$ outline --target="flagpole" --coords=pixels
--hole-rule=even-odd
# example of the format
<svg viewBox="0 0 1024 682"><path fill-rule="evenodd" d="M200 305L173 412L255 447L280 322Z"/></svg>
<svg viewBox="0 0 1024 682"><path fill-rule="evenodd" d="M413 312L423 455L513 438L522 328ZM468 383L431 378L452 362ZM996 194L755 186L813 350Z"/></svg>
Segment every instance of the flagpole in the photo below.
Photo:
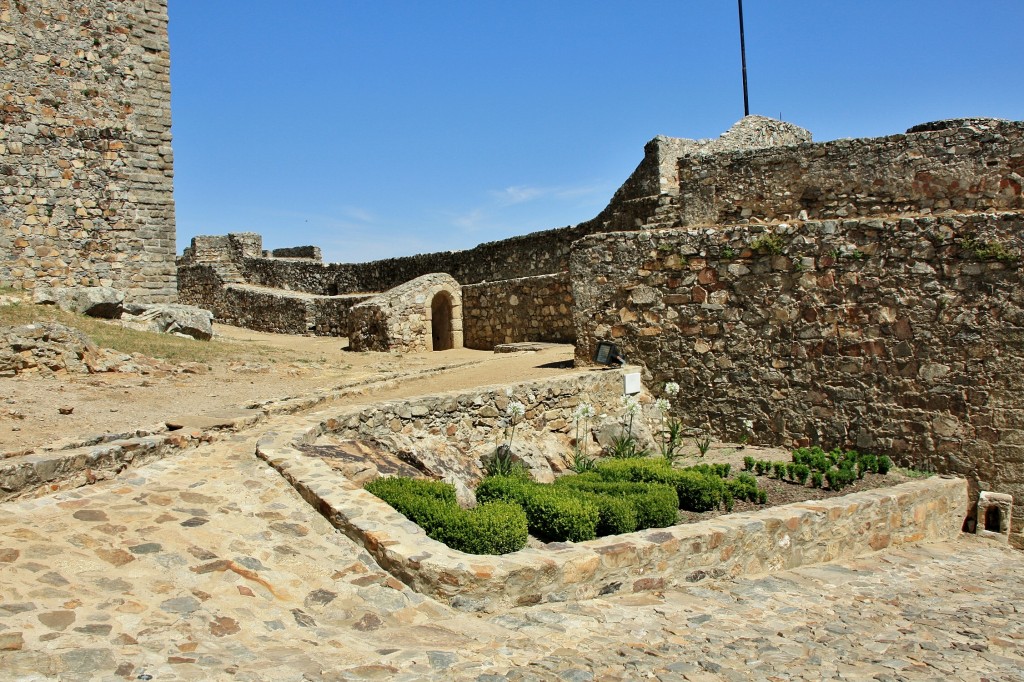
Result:
<svg viewBox="0 0 1024 682"><path fill-rule="evenodd" d="M738 0L740 40L741 53L742 73L744 108L744 116L749 116L748 86L747 83L747 71L745 53L744 24L743 23L743 7L742 0Z"/></svg>

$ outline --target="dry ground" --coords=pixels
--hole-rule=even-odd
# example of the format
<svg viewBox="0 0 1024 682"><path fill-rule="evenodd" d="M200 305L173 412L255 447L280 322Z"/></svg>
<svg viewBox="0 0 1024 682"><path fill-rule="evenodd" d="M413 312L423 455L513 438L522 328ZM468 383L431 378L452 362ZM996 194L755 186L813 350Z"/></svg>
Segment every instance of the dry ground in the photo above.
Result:
<svg viewBox="0 0 1024 682"><path fill-rule="evenodd" d="M537 378L565 371L572 364L572 347L558 346L533 353L501 354L465 349L423 354L356 353L345 350L348 342L344 338L293 336L263 333L217 324L213 341L205 342L182 339L159 339L160 335L131 331L127 342L117 336L125 331L97 321L22 303L16 317L9 306L0 306L0 325L21 323L38 315L82 329L100 345L124 351L141 348L151 350L146 354L168 360L134 373L73 374L34 371L0 379L0 452L19 452L52 442L151 427L177 416L203 414L226 408L240 408L264 400L298 396L399 375L399 384L386 391L389 398ZM71 414L61 414L61 408L72 408Z"/></svg>

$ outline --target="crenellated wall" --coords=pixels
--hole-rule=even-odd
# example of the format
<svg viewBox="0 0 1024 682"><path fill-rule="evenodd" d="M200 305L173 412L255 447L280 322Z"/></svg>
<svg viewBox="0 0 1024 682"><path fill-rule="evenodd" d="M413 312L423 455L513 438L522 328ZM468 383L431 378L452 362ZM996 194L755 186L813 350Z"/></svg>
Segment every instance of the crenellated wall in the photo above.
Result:
<svg viewBox="0 0 1024 682"><path fill-rule="evenodd" d="M1024 244L1024 213L1008 212L903 218L800 222L770 226L732 226L593 235L578 243L572 261L578 361L590 358L595 340L613 339L633 362L643 365L652 387L671 380L683 386L680 415L694 425L708 423L718 437L735 439L744 433L741 420L752 419L758 442L850 447L894 456L899 462L967 477L978 488L1024 497L1024 299L1020 267ZM1014 519L1014 543L1024 547L1024 513Z"/></svg>
<svg viewBox="0 0 1024 682"><path fill-rule="evenodd" d="M916 126L906 134L866 139L847 139L790 147L743 150L715 154L685 156L679 160L679 225L730 224L758 220L818 219L927 214L948 211L965 212L1024 208L1024 123L986 119L960 119Z"/></svg>
<svg viewBox="0 0 1024 682"><path fill-rule="evenodd" d="M21 288L103 285L123 290L131 301L168 302L176 299L175 244L168 37L166 0L126 0L104 3L51 0L44 2L0 2L0 222L0 284Z"/></svg>

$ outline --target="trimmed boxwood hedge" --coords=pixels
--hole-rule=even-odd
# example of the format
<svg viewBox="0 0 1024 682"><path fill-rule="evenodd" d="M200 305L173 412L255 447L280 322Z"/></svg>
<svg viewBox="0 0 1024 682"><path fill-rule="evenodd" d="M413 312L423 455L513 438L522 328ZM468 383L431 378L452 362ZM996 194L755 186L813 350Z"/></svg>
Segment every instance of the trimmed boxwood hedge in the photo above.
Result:
<svg viewBox="0 0 1024 682"><path fill-rule="evenodd" d="M538 484L519 477L491 476L484 479L476 490L477 502L505 501L520 505L525 512L530 532L546 541L570 541L577 542L596 538L601 509L594 502L584 499L556 486Z"/></svg>
<svg viewBox="0 0 1024 682"><path fill-rule="evenodd" d="M576 475L567 475L556 479L555 485L605 496L627 500L636 512L636 531L648 528L669 526L676 522L679 505L677 493L673 487L668 485L625 482L613 482L603 481L595 472Z"/></svg>
<svg viewBox="0 0 1024 682"><path fill-rule="evenodd" d="M727 469L705 466L683 469L674 469L666 459L632 458L601 461L596 464L594 472L604 480L610 481L658 483L674 486L678 496L679 508L690 511L699 512L707 511L723 505L730 506L732 497L719 472L729 473Z"/></svg>
<svg viewBox="0 0 1024 682"><path fill-rule="evenodd" d="M443 482L399 477L378 478L366 484L365 489L383 500L421 527L428 536L456 550L474 554L503 554L516 551L524 547L528 538L527 519L522 507L500 501L480 505L470 510L463 509L457 504L454 486Z"/></svg>

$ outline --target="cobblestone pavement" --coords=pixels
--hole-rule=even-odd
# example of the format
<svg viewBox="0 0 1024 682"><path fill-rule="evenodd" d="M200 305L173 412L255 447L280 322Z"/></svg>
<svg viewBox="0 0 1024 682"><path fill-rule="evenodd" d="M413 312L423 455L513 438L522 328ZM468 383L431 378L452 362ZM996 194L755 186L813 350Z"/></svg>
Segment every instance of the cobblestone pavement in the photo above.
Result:
<svg viewBox="0 0 1024 682"><path fill-rule="evenodd" d="M457 612L413 592L381 570L367 554L328 525L280 477L253 456L255 433L238 434L84 489L0 506L0 679L305 680L677 680L902 679L1024 680L1024 558L1019 552L968 536L954 543L907 548L863 558L755 578L700 583L682 590L538 606L482 616Z"/></svg>

